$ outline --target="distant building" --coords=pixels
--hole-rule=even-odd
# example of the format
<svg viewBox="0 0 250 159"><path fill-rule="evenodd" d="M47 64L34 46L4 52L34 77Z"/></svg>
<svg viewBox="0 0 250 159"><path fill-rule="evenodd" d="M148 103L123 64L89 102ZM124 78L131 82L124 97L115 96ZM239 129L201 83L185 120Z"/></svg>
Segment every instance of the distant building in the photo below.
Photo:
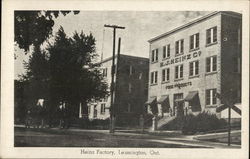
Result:
<svg viewBox="0 0 250 159"><path fill-rule="evenodd" d="M146 103L148 106L148 111L161 116L175 116L179 114L194 113L204 111L208 111L214 113L217 107L228 102L237 103L241 101L241 62L242 52L241 48L242 22L242 15L238 13L222 11L224 12L214 12L203 17L197 19L163 34L149 40L150 46L149 86L148 99Z"/></svg>
<svg viewBox="0 0 250 159"><path fill-rule="evenodd" d="M139 119L140 115L142 115L145 110L144 104L147 99L148 87L148 72L149 62L148 58L137 57L125 55L120 55L120 60L118 68L116 68L117 56L115 59L115 70L116 70L114 79L115 79L116 90L114 94L115 102L115 107L116 125L139 125ZM110 108L111 100L109 95L108 97L96 102L89 105L89 119L106 119L110 117ZM107 58L101 62L101 67L103 71L103 75L108 83L111 84L111 74L112 58Z"/></svg>

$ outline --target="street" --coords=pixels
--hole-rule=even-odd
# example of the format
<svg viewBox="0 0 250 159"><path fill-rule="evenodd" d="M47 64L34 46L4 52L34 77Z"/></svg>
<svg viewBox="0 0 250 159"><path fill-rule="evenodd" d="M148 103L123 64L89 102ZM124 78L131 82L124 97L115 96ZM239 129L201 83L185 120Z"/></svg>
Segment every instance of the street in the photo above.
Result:
<svg viewBox="0 0 250 159"><path fill-rule="evenodd" d="M190 137L176 134L174 135L158 135L146 133L131 132L117 131L113 134L109 134L109 130L93 130L71 129L65 130L56 128L50 129L26 129L22 127L15 127L15 147L122 147L124 148L129 147L152 148L228 148L226 144L218 143L203 141L194 140ZM239 148L241 147L233 144L230 148Z"/></svg>

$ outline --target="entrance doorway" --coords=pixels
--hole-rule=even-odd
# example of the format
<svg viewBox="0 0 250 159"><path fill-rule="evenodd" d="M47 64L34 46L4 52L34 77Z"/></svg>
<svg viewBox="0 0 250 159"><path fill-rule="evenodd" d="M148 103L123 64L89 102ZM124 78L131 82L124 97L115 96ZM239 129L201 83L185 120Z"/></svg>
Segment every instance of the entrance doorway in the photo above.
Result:
<svg viewBox="0 0 250 159"><path fill-rule="evenodd" d="M174 100L173 115L176 116L183 116L184 114L184 106L183 93L177 93L179 94L174 94Z"/></svg>

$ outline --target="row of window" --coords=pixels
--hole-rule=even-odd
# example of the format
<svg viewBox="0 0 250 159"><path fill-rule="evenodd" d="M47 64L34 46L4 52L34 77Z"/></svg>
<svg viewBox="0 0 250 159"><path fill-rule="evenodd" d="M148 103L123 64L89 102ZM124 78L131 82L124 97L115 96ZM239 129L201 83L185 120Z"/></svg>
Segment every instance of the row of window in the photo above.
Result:
<svg viewBox="0 0 250 159"><path fill-rule="evenodd" d="M107 102L108 101L108 97L103 97L105 98L100 99L100 102Z"/></svg>
<svg viewBox="0 0 250 159"><path fill-rule="evenodd" d="M206 58L206 72L208 73L215 72L217 69L217 56L214 56ZM189 63L189 75L190 77L194 76L199 75L199 61L197 60L198 61L193 61ZM175 79L182 79L183 77L183 64L175 66ZM166 82L170 80L170 68L166 68L162 70L162 82ZM150 83L153 84L157 84L158 75L158 71L153 71L155 72L151 72L151 78Z"/></svg>
<svg viewBox="0 0 250 159"><path fill-rule="evenodd" d="M126 70L128 73L128 75L132 75L136 72L135 71L134 67L130 65L128 69ZM103 67L102 72L103 77L107 77L108 72L108 68L104 68ZM114 71L116 69L116 65L114 65ZM115 71L114 72L115 74Z"/></svg>
<svg viewBox="0 0 250 159"><path fill-rule="evenodd" d="M209 106L216 105L217 103L217 96L216 98L217 90L215 89L206 89L205 96L205 100L207 101L205 101L207 106ZM174 94L173 97L173 101L176 101L182 99L183 99L183 93L176 93L178 94ZM180 104L180 103L177 104L176 102L172 103L174 104L174 108L176 106Z"/></svg>
<svg viewBox="0 0 250 159"><path fill-rule="evenodd" d="M104 102L103 104L102 102L101 107L100 115L101 114L105 114L106 107ZM96 118L98 113L97 112L97 105L94 105L94 110L93 117ZM90 112L90 108L92 107L89 107L88 110L89 114Z"/></svg>
<svg viewBox="0 0 250 159"><path fill-rule="evenodd" d="M104 103L101 104L100 114L103 114L101 115L105 114L106 110L106 104ZM131 105L132 104L128 103L126 108L126 112L132 112L131 109ZM95 105L94 108L94 118L98 117L97 116L97 105ZM89 108L89 113L90 111L90 106Z"/></svg>
<svg viewBox="0 0 250 159"><path fill-rule="evenodd" d="M209 45L217 42L217 27L213 27L211 28L206 30L206 45ZM197 33L190 36L190 42L189 49L192 50L199 48L200 44L200 37L199 33ZM175 55L179 55L184 53L184 39L181 39L175 42ZM163 53L162 55L163 59L170 57L170 44L166 44L168 45L163 46ZM153 49L151 55L151 60L152 62L156 62L158 61L158 57L159 49Z"/></svg>
<svg viewBox="0 0 250 159"><path fill-rule="evenodd" d="M217 99L216 95L217 93L217 89L207 89L205 93L205 99L206 105L210 106L218 104L217 103ZM174 101L179 99L183 99L183 93L177 93L179 94L174 94ZM175 105L177 104L175 103L174 103Z"/></svg>

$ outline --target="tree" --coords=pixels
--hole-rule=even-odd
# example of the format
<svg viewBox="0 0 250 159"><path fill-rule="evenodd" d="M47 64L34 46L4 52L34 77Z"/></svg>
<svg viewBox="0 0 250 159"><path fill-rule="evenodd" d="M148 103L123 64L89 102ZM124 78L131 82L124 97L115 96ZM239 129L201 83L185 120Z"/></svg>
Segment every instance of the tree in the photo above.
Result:
<svg viewBox="0 0 250 159"><path fill-rule="evenodd" d="M97 56L95 49L95 39L92 34L86 35L82 32L80 34L76 32L74 33L73 37L67 37L62 27L61 26L55 37L55 41L51 44L43 51L41 51L39 46L35 47L29 60L25 65L26 73L21 79L25 85L23 87L23 96L25 103L29 106L34 105L37 101L37 99L44 98L47 102L47 107L50 121L54 120L57 109L60 103L66 103L67 111L67 117L72 118L77 117L80 103L82 103L82 110L87 111L87 103L92 100L103 98L108 94L107 90L108 86L104 80L100 70L99 65L94 62Z"/></svg>
<svg viewBox="0 0 250 159"><path fill-rule="evenodd" d="M45 52L40 50L40 47L35 47L32 53L29 58L28 62L24 64L26 69L26 73L19 78L20 79L14 81L15 85L15 91L14 89L15 97L15 121L17 122L19 121L24 122L27 114L26 114L28 110L31 110L37 103L38 99L44 99L48 98L49 94L48 85L49 76L48 65L48 58Z"/></svg>
<svg viewBox="0 0 250 159"><path fill-rule="evenodd" d="M23 49L27 52L29 50L29 46L33 45L36 46L40 46L45 40L49 38L52 33L52 28L54 25L54 21L53 19L58 17L60 13L64 15L64 16L70 13L72 11L16 11L14 12L15 22L14 20L15 25L14 32L15 30L14 37L14 41L18 44L19 48ZM74 14L78 14L80 12L78 11L73 11Z"/></svg>
<svg viewBox="0 0 250 159"><path fill-rule="evenodd" d="M48 96L48 82L49 78L48 61L48 55L43 51L41 51L39 46L36 47L35 46L32 54L30 57L28 62L26 63L25 64L26 74L22 76L21 80L24 81L29 84L27 89L29 90L29 94L30 94L28 98L31 100L36 100L40 98L47 98Z"/></svg>
<svg viewBox="0 0 250 159"><path fill-rule="evenodd" d="M18 80L14 80L14 95L15 101L14 108L15 106L14 111L15 109L14 114L15 123L22 122L24 123L26 115L26 106L27 104L25 96L24 91L26 85L25 81Z"/></svg>
<svg viewBox="0 0 250 159"><path fill-rule="evenodd" d="M108 94L107 89L108 86L106 82L104 82L103 77L98 66L93 62L97 56L95 49L95 39L92 34L86 35L82 32L79 35L76 31L72 37L67 37L62 27L61 27L57 33L55 38L55 42L49 45L47 49L49 56L49 61L50 80L49 84L50 90L50 95L51 101L53 101L55 105L61 102L66 102L69 108L70 106L69 112L71 117L78 115L79 103L82 103L83 110L87 111L87 107L86 103L93 99L99 99L104 97Z"/></svg>

